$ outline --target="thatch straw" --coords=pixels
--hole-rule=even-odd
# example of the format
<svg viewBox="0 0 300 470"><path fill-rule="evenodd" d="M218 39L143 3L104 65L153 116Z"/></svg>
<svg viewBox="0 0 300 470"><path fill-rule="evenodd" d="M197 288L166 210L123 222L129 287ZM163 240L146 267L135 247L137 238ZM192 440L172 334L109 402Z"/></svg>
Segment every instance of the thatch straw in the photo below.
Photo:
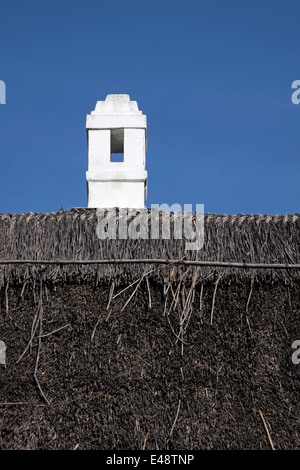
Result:
<svg viewBox="0 0 300 470"><path fill-rule="evenodd" d="M198 252L185 250L185 240L174 239L174 213L171 217L171 240L99 240L96 232L97 212L92 209L74 209L70 211L48 214L0 215L0 334L7 347L7 365L0 378L0 448L7 449L214 449L269 449L299 449L298 425L300 372L291 359L291 344L298 336L300 269L287 269L300 264L299 233L300 215L205 215L205 244ZM33 260L45 261L44 265L32 264ZM156 211L155 217L161 218L163 213ZM149 222L153 213L146 211Z"/></svg>
<svg viewBox="0 0 300 470"><path fill-rule="evenodd" d="M197 251L185 250L185 239L174 239L174 221L179 213L170 214L170 240L158 239L99 240L96 231L98 219L96 209L73 209L68 211L48 214L34 213L14 215L6 214L0 215L0 260L43 260L50 264L56 260L75 262L69 265L51 266L14 265L0 266L0 287L5 286L10 278L22 283L28 278L34 278L42 273L44 279L52 281L74 277L81 279L112 280L133 280L145 273L145 267L142 263L129 265L131 259L147 260L151 259L166 260L160 265L151 264L146 269L154 268L150 277L168 282L170 269L165 265L174 260L190 263L209 263L213 266L190 267L186 279L192 279L196 270L199 280L203 280L209 275L217 278L223 272L222 279L235 278L242 279L281 279L288 283L300 278L298 272L279 268L281 264L290 265L298 264L300 260L299 230L300 226L300 215L228 215L206 214L204 222L204 247ZM129 261L123 265L111 264L74 264L83 260L114 260L124 259ZM142 212L148 217L149 228L153 215L161 221L163 211L146 210ZM173 282L179 282L186 266L177 266L172 278ZM117 223L122 224L122 214L117 211ZM248 264L253 265L251 270L237 269ZM260 270L255 268L265 264L270 265L268 269ZM103 214L113 215L113 210L103 210Z"/></svg>
<svg viewBox="0 0 300 470"><path fill-rule="evenodd" d="M0 366L0 447L4 450L52 450L71 449L78 445L81 450L132 450L144 448L151 450L258 449L299 450L299 402L300 368L292 360L292 343L298 337L300 304L299 282L292 287L277 283L253 283L249 302L250 283L237 287L236 283L227 284L219 282L215 300L213 322L211 326L211 308L215 282L207 280L203 290L197 285L191 314L184 311L192 295L189 289L179 291L170 285L168 292L181 315L172 309L169 300L164 317L163 287L149 279L151 295L151 310L148 303L147 287L144 281L123 312L121 310L137 284L115 297L110 287L102 284L96 288L91 282L65 282L43 286L43 332L37 327L31 349L15 364L31 338L32 326L41 301L40 283L36 281L37 295L34 303L30 281L25 286L22 302L19 297L24 287L11 284L9 290L9 314L0 313L0 334L7 347L6 367ZM41 317L35 321L41 327ZM107 304L111 298L108 314Z"/></svg>

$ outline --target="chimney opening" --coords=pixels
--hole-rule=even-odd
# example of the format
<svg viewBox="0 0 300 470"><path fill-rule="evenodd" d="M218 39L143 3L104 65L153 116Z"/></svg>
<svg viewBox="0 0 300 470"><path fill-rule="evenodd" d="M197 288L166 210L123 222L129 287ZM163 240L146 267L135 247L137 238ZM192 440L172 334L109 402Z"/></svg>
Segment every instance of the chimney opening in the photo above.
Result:
<svg viewBox="0 0 300 470"><path fill-rule="evenodd" d="M124 162L124 129L112 129L111 132L111 150L110 161L113 162Z"/></svg>

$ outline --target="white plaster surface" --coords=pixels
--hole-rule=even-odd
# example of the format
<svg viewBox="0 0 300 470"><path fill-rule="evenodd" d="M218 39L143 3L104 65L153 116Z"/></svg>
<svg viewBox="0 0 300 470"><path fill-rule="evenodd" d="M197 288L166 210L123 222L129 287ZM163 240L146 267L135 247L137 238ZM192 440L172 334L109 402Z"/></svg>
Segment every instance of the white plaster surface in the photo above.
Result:
<svg viewBox="0 0 300 470"><path fill-rule="evenodd" d="M88 136L88 169L86 175L88 190L88 207L101 208L121 207L126 208L144 208L147 194L147 172L145 168L146 138L146 117L138 108L136 101L130 101L129 95L108 95L105 101L98 101L95 110L87 116L86 125ZM124 162L111 162L111 152L123 150Z"/></svg>
<svg viewBox="0 0 300 470"><path fill-rule="evenodd" d="M88 134L89 162L89 170L96 170L100 168L108 168L110 163L110 130L89 130Z"/></svg>
<svg viewBox="0 0 300 470"><path fill-rule="evenodd" d="M145 185L144 181L135 180L131 181L118 181L104 180L102 181L90 181L88 187L89 207L94 208L110 208L114 207L125 208L144 208L144 191Z"/></svg>
<svg viewBox="0 0 300 470"><path fill-rule="evenodd" d="M98 101L96 104L95 110L90 113L93 115L142 115L142 111L138 110L138 106L136 101L131 101L129 94L111 94L106 97L105 101Z"/></svg>

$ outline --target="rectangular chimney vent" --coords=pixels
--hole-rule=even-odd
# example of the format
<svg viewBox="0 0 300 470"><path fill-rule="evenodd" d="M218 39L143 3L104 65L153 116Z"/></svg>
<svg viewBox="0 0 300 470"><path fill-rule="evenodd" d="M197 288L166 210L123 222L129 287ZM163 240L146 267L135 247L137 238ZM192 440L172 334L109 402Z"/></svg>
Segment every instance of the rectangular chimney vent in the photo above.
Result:
<svg viewBox="0 0 300 470"><path fill-rule="evenodd" d="M113 162L123 162L124 160L124 129L112 129L111 132L111 156L110 161Z"/></svg>

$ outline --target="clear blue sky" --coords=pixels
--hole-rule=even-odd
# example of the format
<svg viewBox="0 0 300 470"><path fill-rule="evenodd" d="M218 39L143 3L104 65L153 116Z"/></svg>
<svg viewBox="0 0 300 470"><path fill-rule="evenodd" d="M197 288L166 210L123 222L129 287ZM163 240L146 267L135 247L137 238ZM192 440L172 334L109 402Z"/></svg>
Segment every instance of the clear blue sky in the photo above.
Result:
<svg viewBox="0 0 300 470"><path fill-rule="evenodd" d="M87 206L85 172L87 168L86 115L94 109L97 100L103 100L109 93L127 93L147 116L148 124L147 168L149 177L147 208L153 203L205 204L205 213L300 213L300 105L291 103L292 81L300 79L300 0L186 0L182 1L88 0L0 0L0 80L5 81L7 89L6 104L0 106L0 212L8 213L36 211L46 212Z"/></svg>

